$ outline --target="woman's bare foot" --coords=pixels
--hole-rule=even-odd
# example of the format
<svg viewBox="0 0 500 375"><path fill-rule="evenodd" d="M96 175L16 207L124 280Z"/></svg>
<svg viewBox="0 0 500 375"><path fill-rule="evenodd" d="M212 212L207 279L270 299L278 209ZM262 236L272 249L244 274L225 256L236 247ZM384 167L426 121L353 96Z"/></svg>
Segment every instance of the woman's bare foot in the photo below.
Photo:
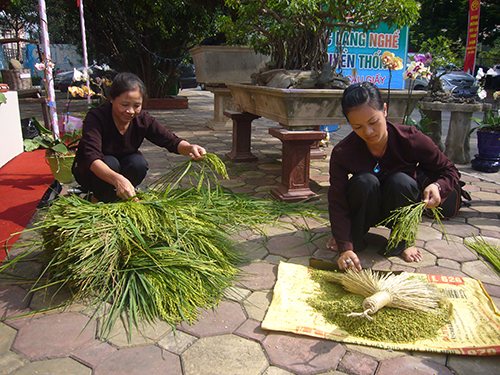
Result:
<svg viewBox="0 0 500 375"><path fill-rule="evenodd" d="M422 255L419 248L414 247L410 247L406 249L400 255L403 260L409 263L414 262L419 262L423 260Z"/></svg>
<svg viewBox="0 0 500 375"><path fill-rule="evenodd" d="M338 252L338 246L334 237L331 237L328 241L326 245L326 248L331 251Z"/></svg>

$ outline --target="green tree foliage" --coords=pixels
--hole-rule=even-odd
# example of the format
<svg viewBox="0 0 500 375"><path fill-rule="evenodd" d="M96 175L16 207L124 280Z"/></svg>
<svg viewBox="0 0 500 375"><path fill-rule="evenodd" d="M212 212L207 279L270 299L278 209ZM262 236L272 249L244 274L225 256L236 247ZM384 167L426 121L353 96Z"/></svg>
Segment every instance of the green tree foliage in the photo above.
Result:
<svg viewBox="0 0 500 375"><path fill-rule="evenodd" d="M421 0L420 20L417 25L411 29L410 38L410 50L418 52L423 50L419 47L426 40L440 35L459 42L458 45L464 46L467 38L467 28L469 3L468 0ZM499 24L500 14L500 3L496 0L481 0L479 31L479 42L486 46L493 46L495 41L500 35L500 28ZM460 52L458 49L454 52Z"/></svg>
<svg viewBox="0 0 500 375"><path fill-rule="evenodd" d="M295 69L320 69L327 60L328 30L334 28L339 28L344 31L355 29L372 29L382 22L400 26L413 24L418 18L419 3L414 0L401 1L397 0L352 1L346 0L337 1L311 0L226 0L225 2L232 12L232 16L225 16L220 20L220 24L230 39L240 41L245 35L250 43L257 51L270 54L274 64L277 68Z"/></svg>
<svg viewBox="0 0 500 375"><path fill-rule="evenodd" d="M86 25L88 30L89 44L98 59L107 61L116 70L135 72L144 80L150 96L155 97L160 97L165 95L177 80L176 69L179 63L186 55L189 48L197 43L211 32L212 16L218 5L218 1L212 0L176 0L164 1L146 0L142 1L130 0L111 1L93 0L85 0Z"/></svg>

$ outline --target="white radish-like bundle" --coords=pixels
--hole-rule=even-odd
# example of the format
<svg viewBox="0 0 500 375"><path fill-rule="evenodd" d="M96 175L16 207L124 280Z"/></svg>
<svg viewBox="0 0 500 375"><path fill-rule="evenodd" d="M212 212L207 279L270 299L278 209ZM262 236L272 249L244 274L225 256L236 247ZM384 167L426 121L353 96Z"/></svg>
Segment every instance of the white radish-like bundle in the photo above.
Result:
<svg viewBox="0 0 500 375"><path fill-rule="evenodd" d="M364 311L359 313L353 312L348 316L358 316L373 319L370 315L374 314L385 306L408 310L429 312L439 307L439 305L443 298L439 291L433 286L408 273L402 273L398 275L391 273L384 274L370 270L372 269L365 269L359 272L348 270L342 274L332 274L329 280L339 284L349 292L366 297L362 304Z"/></svg>

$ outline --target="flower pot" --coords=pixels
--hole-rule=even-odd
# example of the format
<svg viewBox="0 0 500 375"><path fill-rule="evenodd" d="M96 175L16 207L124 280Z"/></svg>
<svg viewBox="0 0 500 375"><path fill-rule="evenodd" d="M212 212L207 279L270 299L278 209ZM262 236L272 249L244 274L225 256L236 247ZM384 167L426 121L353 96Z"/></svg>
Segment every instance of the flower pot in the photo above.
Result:
<svg viewBox="0 0 500 375"><path fill-rule="evenodd" d="M478 153L475 158L471 162L472 168L476 170L488 173L497 173L500 169L500 131L495 131L477 130L478 148Z"/></svg>
<svg viewBox="0 0 500 375"><path fill-rule="evenodd" d="M500 159L500 131L493 131L477 130L478 147L479 155L484 158L489 159Z"/></svg>
<svg viewBox="0 0 500 375"><path fill-rule="evenodd" d="M226 84L230 82L239 83L251 83L251 74L257 72L265 63L269 61L270 57L255 52L252 48L243 46L208 46L204 45L195 47L189 50L194 62L197 82L209 85L215 85Z"/></svg>
<svg viewBox="0 0 500 375"><path fill-rule="evenodd" d="M46 160L48 164L55 179L61 183L72 183L74 180L74 178L71 170L75 156L74 154L68 155L58 155L51 153L46 152Z"/></svg>

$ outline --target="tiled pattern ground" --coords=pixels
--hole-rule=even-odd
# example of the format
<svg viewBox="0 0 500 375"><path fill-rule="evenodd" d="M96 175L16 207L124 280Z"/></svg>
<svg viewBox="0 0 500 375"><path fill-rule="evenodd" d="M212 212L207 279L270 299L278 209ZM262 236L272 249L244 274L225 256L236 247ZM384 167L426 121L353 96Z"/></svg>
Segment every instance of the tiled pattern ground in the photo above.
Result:
<svg viewBox="0 0 500 375"><path fill-rule="evenodd" d="M89 318L90 312L83 306L75 306L66 311L57 311L33 317L7 320L0 324L0 374L197 374L265 374L269 375L296 374L451 374L470 375L499 373L499 357L488 358L466 357L425 353L391 351L262 330L260 324L269 305L276 276L276 265L281 259L306 265L310 256L333 260L332 253L324 250L329 231L323 223L310 221L302 224L310 228L311 232L299 230L289 225L264 228L266 236L242 231L235 238L250 261L243 268L245 275L238 284L227 292L227 299L214 311L205 311L198 322L192 326L182 325L174 332L161 321L133 333L132 341L127 343L125 327L117 325L106 343L95 338L99 322ZM459 216L445 223L451 242L447 243L437 229L426 220L421 226L417 245L423 249L424 260L417 264L406 264L398 258L387 259L376 254L377 248L384 245L388 232L385 228L373 228L370 248L362 254L363 266L383 270L402 270L438 274L468 276L481 279L498 306L500 299L500 279L493 269L464 245L464 239L478 233L494 241L500 241L500 180L498 175L480 175L463 166L463 178L473 198L472 207L463 210ZM257 120L253 137L254 152L259 158L259 162L244 164L227 163L231 178L225 185L233 190L267 197L269 188L279 182L280 160L280 142L268 135L267 128L275 125L265 120ZM205 146L210 151L222 156L230 149L231 131L213 131L203 126L211 118L212 98L208 92L188 91L190 98L190 110L152 112L181 136ZM0 284L0 316L5 318L55 303L40 295L26 298L26 286L13 286L2 280ZM144 150L150 163L149 182L181 158L146 144ZM312 188L322 198L314 203L325 208L328 183L328 160L313 161L311 168ZM33 274L41 269L36 259L22 269L23 274ZM22 116L38 114L38 108L24 104ZM334 138L339 139L348 129L342 129Z"/></svg>

